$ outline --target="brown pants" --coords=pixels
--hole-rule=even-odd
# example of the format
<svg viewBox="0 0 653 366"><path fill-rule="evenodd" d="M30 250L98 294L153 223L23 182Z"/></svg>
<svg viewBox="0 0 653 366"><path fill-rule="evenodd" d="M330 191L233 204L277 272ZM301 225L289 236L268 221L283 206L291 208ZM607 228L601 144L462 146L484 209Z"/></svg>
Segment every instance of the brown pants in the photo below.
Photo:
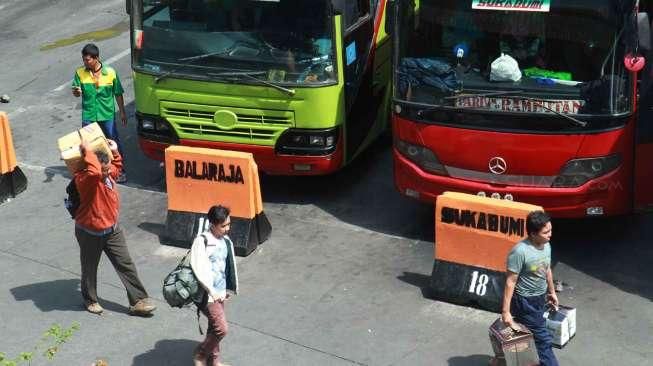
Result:
<svg viewBox="0 0 653 366"><path fill-rule="evenodd" d="M199 345L199 350L201 354L209 359L209 366L219 366L220 345L220 341L227 335L228 327L224 311L224 304L219 302L208 303L202 311L208 320L208 327L205 340Z"/></svg>
<svg viewBox="0 0 653 366"><path fill-rule="evenodd" d="M86 303L98 302L97 291L97 271L102 251L104 251L111 262L119 277L126 289L130 306L133 305L140 300L149 297L137 274L136 268L130 256L122 229L118 226L113 232L100 236L94 236L79 228L75 228L75 235L80 246L81 276L81 290L83 298Z"/></svg>

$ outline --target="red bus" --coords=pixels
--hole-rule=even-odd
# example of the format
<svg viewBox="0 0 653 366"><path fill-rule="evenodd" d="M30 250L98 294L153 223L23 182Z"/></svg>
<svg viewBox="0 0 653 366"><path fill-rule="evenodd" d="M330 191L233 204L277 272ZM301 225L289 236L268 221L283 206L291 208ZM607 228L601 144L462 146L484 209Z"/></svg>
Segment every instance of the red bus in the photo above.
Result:
<svg viewBox="0 0 653 366"><path fill-rule="evenodd" d="M617 0L531 1L509 2L470 0L421 1L418 16L410 12L410 1L396 1L394 19L394 91L392 108L394 177L396 187L403 195L431 202L444 191L456 191L541 205L555 217L574 217L618 215L653 208L653 121L651 117L650 66L637 73L650 47L650 25L647 13L638 13L638 0Z"/></svg>

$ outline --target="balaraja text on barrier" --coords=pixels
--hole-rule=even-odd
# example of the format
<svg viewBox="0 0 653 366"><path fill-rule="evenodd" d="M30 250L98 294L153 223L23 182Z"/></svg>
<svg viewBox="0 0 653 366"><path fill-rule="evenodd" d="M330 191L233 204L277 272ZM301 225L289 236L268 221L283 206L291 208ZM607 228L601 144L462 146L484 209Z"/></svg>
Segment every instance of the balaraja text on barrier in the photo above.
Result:
<svg viewBox="0 0 653 366"><path fill-rule="evenodd" d="M176 178L189 178L199 180L204 180L221 182L236 183L244 184L244 178L240 166L232 164L229 164L225 170L225 164L219 163L205 162L201 162L201 171L198 171L198 162L194 161L186 161L175 159L174 163L175 165L174 173Z"/></svg>

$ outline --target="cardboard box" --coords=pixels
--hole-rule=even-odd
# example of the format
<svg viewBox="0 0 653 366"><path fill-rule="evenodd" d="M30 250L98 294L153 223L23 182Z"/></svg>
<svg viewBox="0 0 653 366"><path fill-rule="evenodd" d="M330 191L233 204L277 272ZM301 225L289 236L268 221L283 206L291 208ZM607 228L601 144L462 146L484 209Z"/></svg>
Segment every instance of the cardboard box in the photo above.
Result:
<svg viewBox="0 0 653 366"><path fill-rule="evenodd" d="M560 312L567 316L569 328L569 337L570 339L574 337L576 333L576 310L575 308L562 305L559 305L558 313L559 312Z"/></svg>
<svg viewBox="0 0 653 366"><path fill-rule="evenodd" d="M564 347L575 334L576 330L576 310L577 309L560 305L558 311L548 311L543 314L546 320L546 326L553 338L553 345L560 348Z"/></svg>
<svg viewBox="0 0 653 366"><path fill-rule="evenodd" d="M58 139L58 145L61 156L72 175L79 170L84 169L85 165L83 161L79 147L83 138L88 142L90 149L94 151L98 149L104 151L110 156L113 156L106 139L100 127L97 123L92 123L74 132L68 134Z"/></svg>

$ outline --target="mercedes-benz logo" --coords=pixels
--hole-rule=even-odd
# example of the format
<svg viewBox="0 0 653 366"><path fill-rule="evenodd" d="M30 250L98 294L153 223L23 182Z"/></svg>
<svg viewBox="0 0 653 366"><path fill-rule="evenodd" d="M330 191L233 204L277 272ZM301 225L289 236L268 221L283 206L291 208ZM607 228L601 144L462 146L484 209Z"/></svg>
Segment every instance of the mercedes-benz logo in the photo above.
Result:
<svg viewBox="0 0 653 366"><path fill-rule="evenodd" d="M499 157L494 157L489 160L489 162L488 166L491 173L498 175L505 173L507 169L507 164L505 160L503 158Z"/></svg>

